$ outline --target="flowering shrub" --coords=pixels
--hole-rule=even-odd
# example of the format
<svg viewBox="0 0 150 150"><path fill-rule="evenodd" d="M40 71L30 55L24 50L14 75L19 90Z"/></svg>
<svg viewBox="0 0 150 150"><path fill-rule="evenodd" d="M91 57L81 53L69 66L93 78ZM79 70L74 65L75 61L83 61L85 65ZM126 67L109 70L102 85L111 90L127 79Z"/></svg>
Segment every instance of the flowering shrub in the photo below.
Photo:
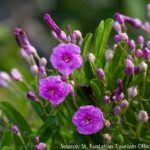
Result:
<svg viewBox="0 0 150 150"><path fill-rule="evenodd" d="M70 26L67 24L67 33L60 29L48 13L44 15L44 20L52 30L52 36L60 43L52 51L49 61L54 69L48 69L46 58L39 56L37 50L30 42L25 32L20 28L16 28L14 32L15 37L23 57L29 64L30 70L34 77L34 81L28 84L19 70L13 68L9 74L3 71L0 72L0 86L9 89L16 84L25 93L27 98L43 124L39 129L28 124L33 120L25 120L23 116L10 104L6 102L0 102L0 109L1 112L0 117L2 123L0 125L6 129L4 132L0 145L2 149L23 149L28 150L33 149L38 150L53 149L73 149L73 147L77 149L95 149L104 144L134 144L143 143L150 144L150 127L149 123L150 103L150 95L149 91L150 85L150 41L145 41L143 36L139 35L135 41L128 36L127 24L131 25L136 30L140 29L150 33L150 22L142 23L139 19L130 17L116 12L114 19L109 19L100 22L94 34L88 33L83 39L82 34L79 30L72 31ZM114 37L114 43L113 48L107 48L108 41L112 28L118 33ZM150 5L148 5L148 16L150 13Z"/></svg>

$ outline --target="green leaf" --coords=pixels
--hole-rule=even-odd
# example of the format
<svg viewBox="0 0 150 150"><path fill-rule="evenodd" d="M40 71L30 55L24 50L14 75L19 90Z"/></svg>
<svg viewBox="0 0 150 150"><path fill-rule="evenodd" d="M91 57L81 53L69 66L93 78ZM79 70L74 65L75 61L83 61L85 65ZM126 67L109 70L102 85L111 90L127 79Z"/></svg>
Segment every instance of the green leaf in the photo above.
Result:
<svg viewBox="0 0 150 150"><path fill-rule="evenodd" d="M3 150L13 150L11 148L7 146L3 146L2 149Z"/></svg>
<svg viewBox="0 0 150 150"><path fill-rule="evenodd" d="M3 135L1 143L2 148L4 146L9 146L11 141L13 137L12 132L10 130L6 130L4 134Z"/></svg>
<svg viewBox="0 0 150 150"><path fill-rule="evenodd" d="M31 130L28 124L24 118L12 105L7 102L1 102L0 105L1 103L1 107L3 112L7 117L8 119L18 126L21 131L24 132L31 133Z"/></svg>
<svg viewBox="0 0 150 150"><path fill-rule="evenodd" d="M87 33L82 43L81 49L81 53L83 57L85 56L87 51L89 50L91 43L92 37L92 33L88 33L88 35Z"/></svg>
<svg viewBox="0 0 150 150"><path fill-rule="evenodd" d="M94 72L92 66L92 64L88 61L87 60L84 64L84 70L87 80L90 81L93 77L94 79Z"/></svg>
<svg viewBox="0 0 150 150"><path fill-rule="evenodd" d="M99 49L98 50L97 57L100 61L101 63L102 61L102 66L104 66L105 56L105 51L106 45L108 41L110 33L112 28L113 20L111 19L107 19L104 24L104 27L101 40L100 43Z"/></svg>
<svg viewBox="0 0 150 150"><path fill-rule="evenodd" d="M103 33L104 27L104 21L102 20L99 25L96 29L94 36L94 41L93 52L96 57L99 49L99 47L101 43Z"/></svg>
<svg viewBox="0 0 150 150"><path fill-rule="evenodd" d="M51 127L51 126L55 124L56 126L57 122L57 118L54 116L49 116L48 118L40 128L37 133L39 135L47 129Z"/></svg>

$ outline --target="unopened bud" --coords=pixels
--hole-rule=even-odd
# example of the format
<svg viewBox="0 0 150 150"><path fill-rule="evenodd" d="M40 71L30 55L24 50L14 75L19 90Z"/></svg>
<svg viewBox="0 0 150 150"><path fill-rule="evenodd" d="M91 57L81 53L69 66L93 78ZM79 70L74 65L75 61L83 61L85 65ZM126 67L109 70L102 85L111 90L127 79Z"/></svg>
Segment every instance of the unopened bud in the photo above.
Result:
<svg viewBox="0 0 150 150"><path fill-rule="evenodd" d="M34 146L34 150L46 150L46 144L44 143L40 143Z"/></svg>
<svg viewBox="0 0 150 150"><path fill-rule="evenodd" d="M111 135L107 133L106 132L103 136L103 139L104 143L108 143L107 144L111 142Z"/></svg>
<svg viewBox="0 0 150 150"><path fill-rule="evenodd" d="M110 50L107 50L105 53L105 55L106 61L110 62L113 58L114 54L114 51Z"/></svg>
<svg viewBox="0 0 150 150"><path fill-rule="evenodd" d="M146 123L148 121L149 117L147 112L142 110L142 111L139 112L138 116L138 120L144 123Z"/></svg>
<svg viewBox="0 0 150 150"><path fill-rule="evenodd" d="M87 57L86 57L89 62L92 63L95 61L95 57L93 53L91 53L87 54Z"/></svg>
<svg viewBox="0 0 150 150"><path fill-rule="evenodd" d="M33 91L29 91L26 96L27 96L27 97L29 100L38 101L38 99L34 92Z"/></svg>
<svg viewBox="0 0 150 150"><path fill-rule="evenodd" d="M13 69L12 69L10 73L12 80L17 81L22 81L22 76L19 70L15 68Z"/></svg>
<svg viewBox="0 0 150 150"><path fill-rule="evenodd" d="M109 128L110 126L111 125L109 120L104 120L104 126L105 128Z"/></svg>
<svg viewBox="0 0 150 150"><path fill-rule="evenodd" d="M135 52L136 57L140 58L143 57L144 53L143 55L143 50L137 49Z"/></svg>
<svg viewBox="0 0 150 150"><path fill-rule="evenodd" d="M20 132L19 128L15 125L14 124L11 128L11 130L14 134L18 135Z"/></svg>
<svg viewBox="0 0 150 150"><path fill-rule="evenodd" d="M0 87L8 87L8 82L12 81L11 80L11 79L8 73L7 73L3 71L1 71L0 74Z"/></svg>
<svg viewBox="0 0 150 150"><path fill-rule="evenodd" d="M116 115L120 115L121 111L121 110L120 106L115 106L113 109L114 114Z"/></svg>
<svg viewBox="0 0 150 150"><path fill-rule="evenodd" d="M81 39L82 39L82 33L78 30L74 30L73 33L75 34L76 38Z"/></svg>
<svg viewBox="0 0 150 150"><path fill-rule="evenodd" d="M44 67L47 65L47 61L46 58L42 57L39 61L39 65L41 66L45 66Z"/></svg>
<svg viewBox="0 0 150 150"><path fill-rule="evenodd" d="M97 76L102 80L105 78L105 74L103 69L101 68L97 68L96 71Z"/></svg>
<svg viewBox="0 0 150 150"><path fill-rule="evenodd" d="M116 20L113 24L113 28L116 32L120 33L121 31L121 26L119 22L117 21Z"/></svg>
<svg viewBox="0 0 150 150"><path fill-rule="evenodd" d="M127 90L128 96L129 98L133 98L133 97L137 96L138 92L137 94L137 88L133 86L133 87L128 88Z"/></svg>
<svg viewBox="0 0 150 150"><path fill-rule="evenodd" d="M131 50L135 49L136 46L134 40L130 39L128 43L128 45Z"/></svg>
<svg viewBox="0 0 150 150"><path fill-rule="evenodd" d="M31 65L30 71L31 69L31 73L35 76L38 75L39 70L37 65L33 65L32 67Z"/></svg>
<svg viewBox="0 0 150 150"><path fill-rule="evenodd" d="M143 60L138 66L140 71L143 72L147 71L148 66Z"/></svg>
<svg viewBox="0 0 150 150"><path fill-rule="evenodd" d="M123 108L127 108L129 104L127 100L123 100L122 102L121 100L120 107Z"/></svg>
<svg viewBox="0 0 150 150"><path fill-rule="evenodd" d="M103 97L104 104L105 102L106 104L110 102L110 97L106 95Z"/></svg>

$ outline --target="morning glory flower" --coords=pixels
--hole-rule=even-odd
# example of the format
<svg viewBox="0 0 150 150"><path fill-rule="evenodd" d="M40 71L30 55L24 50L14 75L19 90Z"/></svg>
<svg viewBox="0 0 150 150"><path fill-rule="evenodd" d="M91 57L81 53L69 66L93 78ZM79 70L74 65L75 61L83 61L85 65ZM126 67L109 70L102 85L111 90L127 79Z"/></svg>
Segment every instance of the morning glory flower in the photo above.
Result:
<svg viewBox="0 0 150 150"><path fill-rule="evenodd" d="M52 105L56 106L63 102L65 98L71 91L71 85L66 83L62 81L60 76L49 76L49 77L42 79L39 80L39 95L43 98L49 101Z"/></svg>
<svg viewBox="0 0 150 150"><path fill-rule="evenodd" d="M95 134L100 131L103 127L103 121L104 119L103 114L100 108L90 105L86 105L88 106L82 106L78 108L77 113L76 111L72 119L73 124L76 126L77 130L80 134L91 135L91 134Z"/></svg>
<svg viewBox="0 0 150 150"><path fill-rule="evenodd" d="M54 68L58 70L61 74L66 75L66 76L72 73L73 71L81 66L83 62L82 58L80 54L80 47L74 44L68 43L69 44L61 43L63 44L59 44L57 47L56 46L53 50L52 54L50 58L50 60Z"/></svg>

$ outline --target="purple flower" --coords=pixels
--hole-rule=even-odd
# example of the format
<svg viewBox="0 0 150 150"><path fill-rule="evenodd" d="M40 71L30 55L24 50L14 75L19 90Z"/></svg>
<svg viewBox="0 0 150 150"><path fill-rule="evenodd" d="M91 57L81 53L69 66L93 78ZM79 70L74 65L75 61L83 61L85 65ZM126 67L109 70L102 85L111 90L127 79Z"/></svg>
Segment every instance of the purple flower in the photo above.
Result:
<svg viewBox="0 0 150 150"><path fill-rule="evenodd" d="M46 144L44 143L40 143L34 146L34 150L46 150Z"/></svg>
<svg viewBox="0 0 150 150"><path fill-rule="evenodd" d="M65 96L67 96L71 91L72 90L70 85L65 82L62 81L60 76L52 76L39 80L39 95L43 98L47 100L52 103L52 105L56 106L63 102L65 98Z"/></svg>
<svg viewBox="0 0 150 150"><path fill-rule="evenodd" d="M101 68L97 68L96 71L96 73L101 80L103 80L105 78L105 74L103 69Z"/></svg>
<svg viewBox="0 0 150 150"><path fill-rule="evenodd" d="M56 47L53 49L53 52L50 58L50 60L52 64L55 69L59 69L57 70L64 75L68 75L72 73L73 71L81 66L83 62L82 58L80 54L80 49L77 45L69 43L67 44L61 43L63 44L60 44Z"/></svg>
<svg viewBox="0 0 150 150"><path fill-rule="evenodd" d="M128 43L129 48L131 49L135 49L136 45L135 46L135 41L132 39L130 39Z"/></svg>
<svg viewBox="0 0 150 150"><path fill-rule="evenodd" d="M8 87L8 82L12 81L11 80L11 79L8 73L7 73L3 71L1 71L0 74L0 87Z"/></svg>
<svg viewBox="0 0 150 150"><path fill-rule="evenodd" d="M76 111L72 119L73 124L76 126L77 130L80 134L90 135L91 134L95 134L100 131L103 127L103 121L104 119L103 114L100 108L90 105L86 105L88 106L83 106L79 107L77 113Z"/></svg>

